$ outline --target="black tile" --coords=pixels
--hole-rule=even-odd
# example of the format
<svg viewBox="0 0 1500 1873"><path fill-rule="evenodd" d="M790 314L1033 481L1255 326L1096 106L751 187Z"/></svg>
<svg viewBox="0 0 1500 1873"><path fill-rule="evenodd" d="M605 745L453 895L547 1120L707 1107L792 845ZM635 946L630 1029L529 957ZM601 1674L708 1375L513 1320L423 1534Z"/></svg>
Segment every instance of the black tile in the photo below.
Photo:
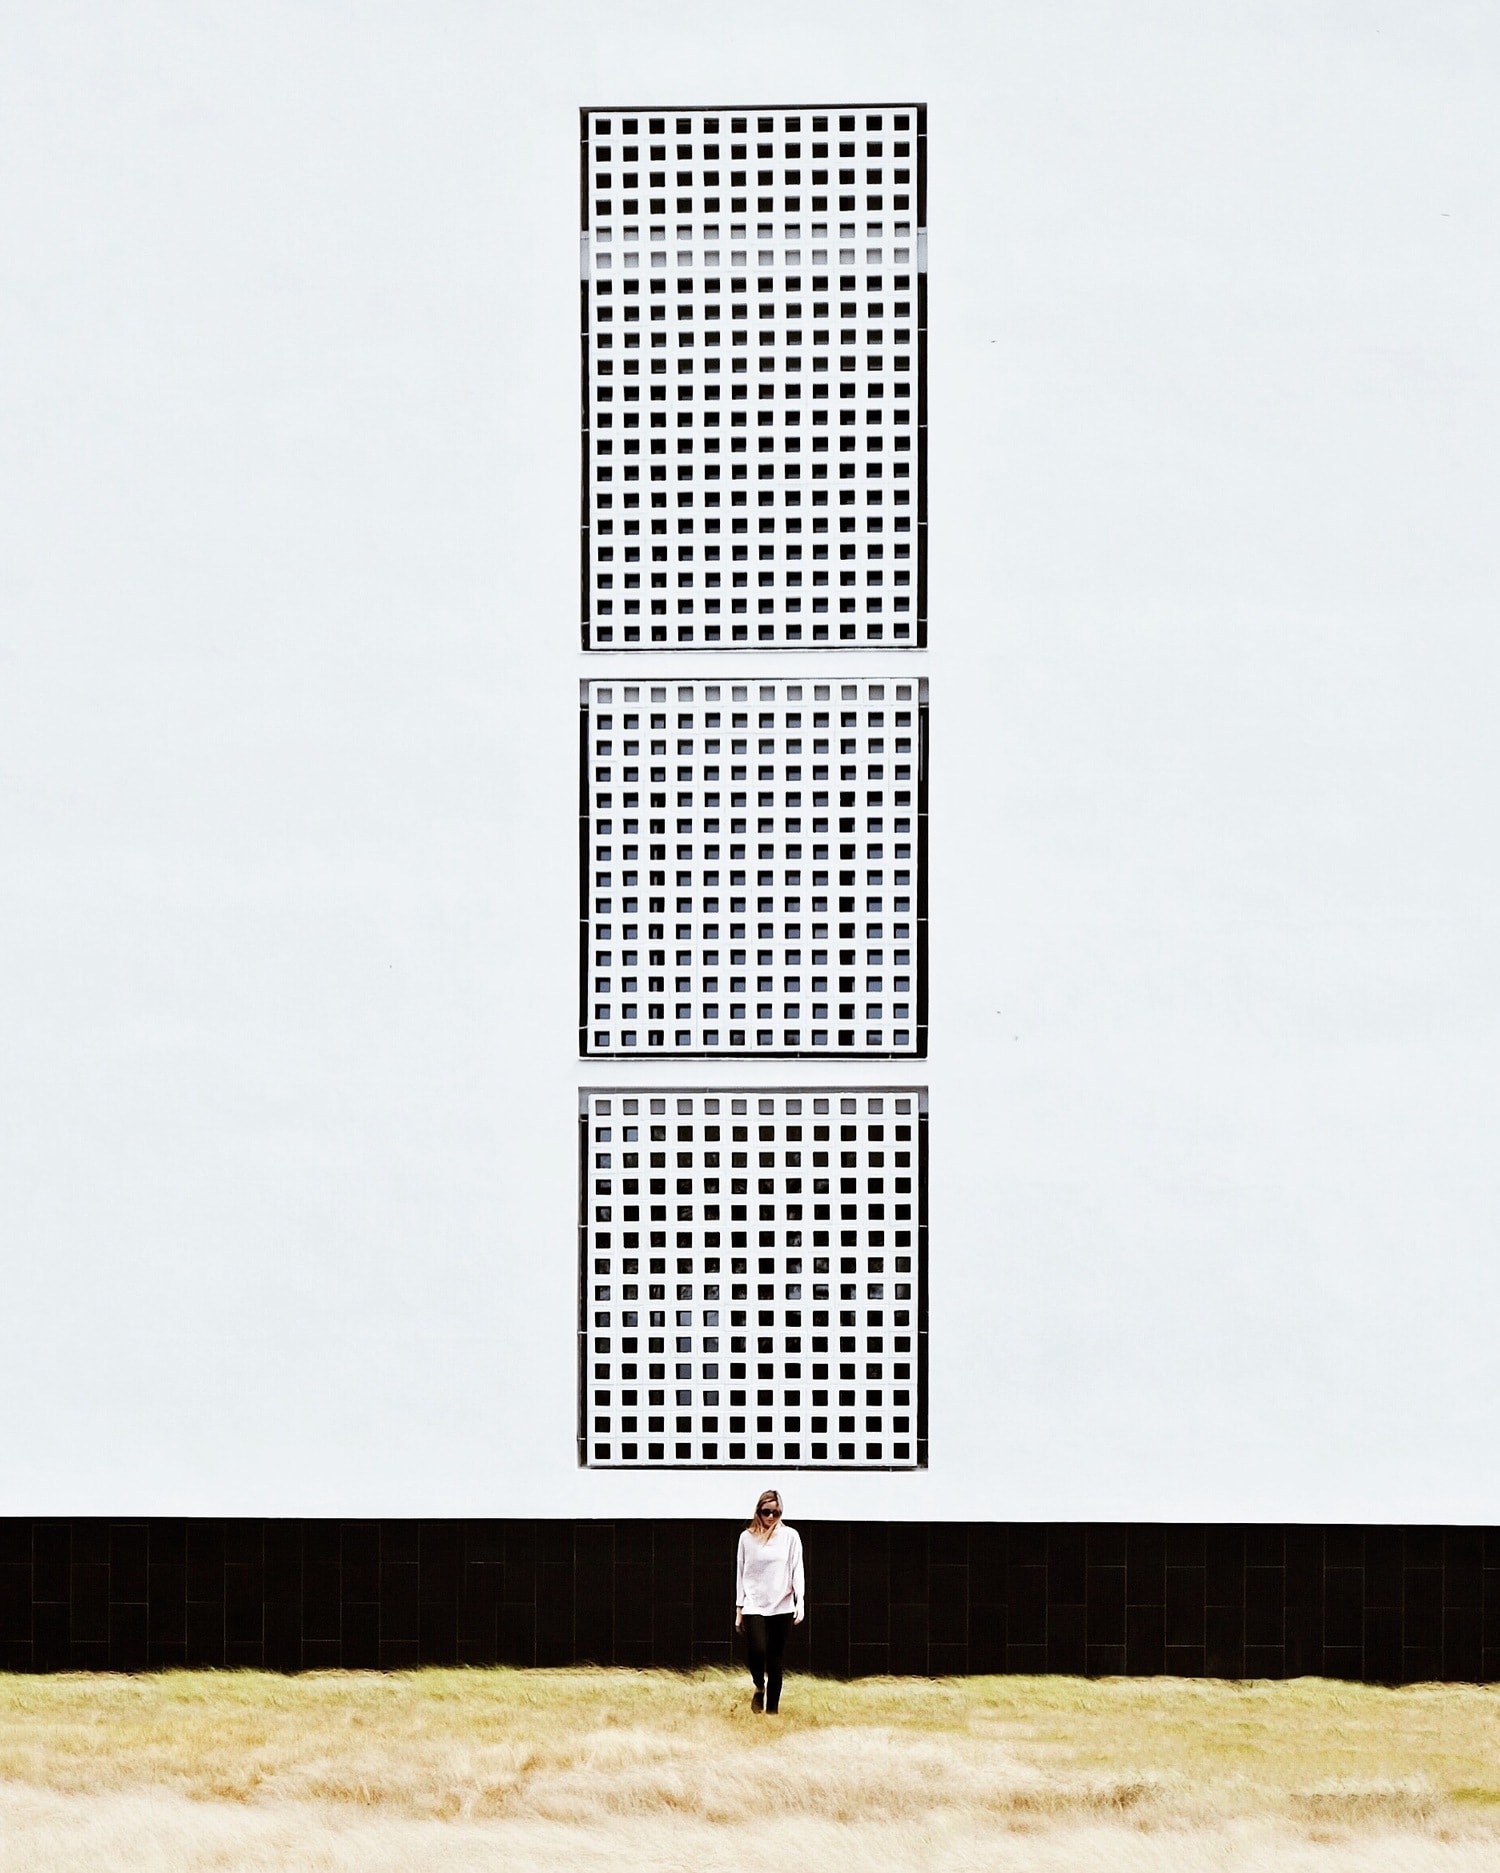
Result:
<svg viewBox="0 0 1500 1873"><path fill-rule="evenodd" d="M1008 1565L1015 1566L1045 1564L1047 1556L1048 1532L1046 1525L1034 1523L1012 1523L1007 1528Z"/></svg>
<svg viewBox="0 0 1500 1873"><path fill-rule="evenodd" d="M1007 1571L1006 1603L1008 1647L1027 1646L1045 1650L1047 1627L1047 1570L1044 1564L1011 1564Z"/></svg>
<svg viewBox="0 0 1500 1873"><path fill-rule="evenodd" d="M530 1525L538 1567L571 1568L574 1554L574 1522L544 1521ZM658 1540L656 1545L665 1551L670 1549L671 1543ZM671 1526L658 1523L657 1528L658 1537L663 1526Z"/></svg>
<svg viewBox="0 0 1500 1873"><path fill-rule="evenodd" d="M105 1519L93 1517L75 1517L70 1524L71 1558L73 1565L108 1565L110 1558L110 1523Z"/></svg>
<svg viewBox="0 0 1500 1873"><path fill-rule="evenodd" d="M149 1570L148 1595L149 1638L152 1645L186 1643L186 1618L185 1565L180 1564L152 1564Z"/></svg>
<svg viewBox="0 0 1500 1873"><path fill-rule="evenodd" d="M225 1563L259 1568L263 1562L264 1521L231 1518L222 1524Z"/></svg>
<svg viewBox="0 0 1500 1873"><path fill-rule="evenodd" d="M1443 1562L1444 1532L1440 1527L1409 1527L1404 1530L1404 1565L1406 1569L1441 1568Z"/></svg>
<svg viewBox="0 0 1500 1873"><path fill-rule="evenodd" d="M38 1603L66 1603L70 1595L71 1546L71 1526L65 1521L38 1520L32 1527L33 1592Z"/></svg>
<svg viewBox="0 0 1500 1873"><path fill-rule="evenodd" d="M225 1560L225 1545L224 1526L222 1520L194 1518L185 1525L186 1564L190 1570L202 1566L221 1570Z"/></svg>
<svg viewBox="0 0 1500 1873"><path fill-rule="evenodd" d="M623 1521L612 1525L616 1565L643 1567L649 1571L653 1563L653 1524L648 1521Z"/></svg>
<svg viewBox="0 0 1500 1873"><path fill-rule="evenodd" d="M1363 1676L1363 1658L1361 1646L1328 1645L1324 1647L1322 1675L1330 1678L1357 1681Z"/></svg>
<svg viewBox="0 0 1500 1873"><path fill-rule="evenodd" d="M263 1636L263 1600L261 1571L258 1565L226 1564L224 1604L226 1644L261 1643Z"/></svg>
<svg viewBox="0 0 1500 1873"><path fill-rule="evenodd" d="M1088 1567L1124 1567L1127 1559L1128 1533L1124 1524L1088 1524L1086 1531L1086 1553Z"/></svg>
<svg viewBox="0 0 1500 1873"><path fill-rule="evenodd" d="M1367 1605L1364 1615L1362 1661L1362 1674L1374 1683L1395 1684L1401 1682L1401 1615L1398 1608Z"/></svg>
<svg viewBox="0 0 1500 1873"><path fill-rule="evenodd" d="M1476 1608L1482 1606L1483 1536L1479 1529L1449 1529L1444 1531L1443 1600L1445 1609Z"/></svg>
<svg viewBox="0 0 1500 1873"><path fill-rule="evenodd" d="M1243 1610L1238 1606L1211 1604L1205 1610L1205 1668L1208 1676L1234 1679L1244 1676L1244 1649Z"/></svg>
<svg viewBox="0 0 1500 1873"><path fill-rule="evenodd" d="M927 1603L929 1583L928 1574L927 1532L925 1523L897 1524L890 1531L889 1560L890 1597L893 1605Z"/></svg>
<svg viewBox="0 0 1500 1873"><path fill-rule="evenodd" d="M453 1598L422 1602L419 1607L419 1663L424 1666L450 1666L458 1663L458 1608Z"/></svg>
<svg viewBox="0 0 1500 1873"><path fill-rule="evenodd" d="M1086 1667L1086 1634L1087 1610L1083 1604L1049 1605L1046 1617L1046 1670L1051 1673L1081 1675Z"/></svg>
<svg viewBox="0 0 1500 1873"><path fill-rule="evenodd" d="M340 1572L337 1562L307 1561L303 1567L301 1604L304 1643L337 1643L340 1632Z"/></svg>
<svg viewBox="0 0 1500 1873"><path fill-rule="evenodd" d="M187 1560L187 1521L182 1518L157 1518L148 1523L148 1560L150 1567L174 1566L185 1568Z"/></svg>
<svg viewBox="0 0 1500 1873"><path fill-rule="evenodd" d="M1182 1677L1200 1677L1206 1675L1205 1654L1203 1646L1168 1646L1165 1651L1165 1670L1170 1675Z"/></svg>
<svg viewBox="0 0 1500 1873"><path fill-rule="evenodd" d="M653 1631L653 1610L650 1592L651 1577L649 1566L631 1565L615 1569L613 1622L617 1642L650 1645Z"/></svg>
<svg viewBox="0 0 1500 1873"><path fill-rule="evenodd" d="M1168 1566L1165 1571L1165 1642L1168 1647L1195 1647L1201 1652L1204 1641L1205 1570L1201 1567Z"/></svg>
<svg viewBox="0 0 1500 1873"><path fill-rule="evenodd" d="M654 1636L655 1663L664 1667L683 1670L690 1669L692 1661L692 1626L691 1607L685 1603L675 1602L655 1608L656 1626Z"/></svg>
<svg viewBox="0 0 1500 1873"><path fill-rule="evenodd" d="M1324 1551L1325 1565L1331 1568L1358 1569L1364 1565L1364 1532L1362 1528L1336 1525L1324 1530Z"/></svg>
<svg viewBox="0 0 1500 1873"><path fill-rule="evenodd" d="M343 1602L366 1604L379 1600L381 1547L379 1523L367 1522L342 1522L340 1529L340 1597Z"/></svg>
<svg viewBox="0 0 1500 1873"><path fill-rule="evenodd" d="M980 1674L1000 1673L1006 1669L1006 1619L1004 1606L987 1605L971 1608L969 1622L969 1642L970 1670Z"/></svg>
<svg viewBox="0 0 1500 1873"><path fill-rule="evenodd" d="M302 1670L302 1634L299 1602L276 1601L266 1605L264 1626L264 1659L267 1670L290 1674Z"/></svg>
<svg viewBox="0 0 1500 1873"><path fill-rule="evenodd" d="M970 1525L959 1523L951 1524L939 1523L928 1525L928 1548L930 1565L935 1566L967 1568L969 1560Z"/></svg>
<svg viewBox="0 0 1500 1873"><path fill-rule="evenodd" d="M306 1520L301 1526L301 1548L304 1572L314 1568L339 1568L341 1556L341 1532L339 1522L330 1519Z"/></svg>
<svg viewBox="0 0 1500 1873"><path fill-rule="evenodd" d="M929 1571L929 1643L947 1645L968 1643L968 1571L966 1566L934 1564Z"/></svg>
<svg viewBox="0 0 1500 1873"><path fill-rule="evenodd" d="M856 1678L867 1676L889 1674L890 1668L889 1646L882 1644L850 1644L850 1676Z"/></svg>
<svg viewBox="0 0 1500 1873"><path fill-rule="evenodd" d="M448 1521L423 1521L418 1526L419 1591L422 1604L442 1604L456 1607L460 1571L463 1555L462 1524Z"/></svg>
<svg viewBox="0 0 1500 1873"><path fill-rule="evenodd" d="M497 1662L503 1665L529 1668L537 1662L536 1617L534 1605L503 1601L497 1610Z"/></svg>
<svg viewBox="0 0 1500 1873"><path fill-rule="evenodd" d="M1049 1606L1085 1604L1086 1596L1086 1578L1088 1545L1086 1531L1077 1525L1057 1525L1047 1530L1046 1590Z"/></svg>
<svg viewBox="0 0 1500 1873"><path fill-rule="evenodd" d="M1142 1604L1126 1606L1126 1671L1133 1676L1160 1675L1165 1669L1165 1614L1163 1606Z"/></svg>
<svg viewBox="0 0 1500 1873"><path fill-rule="evenodd" d="M145 1603L148 1597L148 1523L113 1523L110 1528L110 1597L112 1604Z"/></svg>
<svg viewBox="0 0 1500 1873"><path fill-rule="evenodd" d="M1165 1533L1164 1554L1165 1565L1170 1568L1203 1568L1205 1564L1205 1531L1202 1526L1187 1524L1166 1525Z"/></svg>
<svg viewBox="0 0 1500 1873"><path fill-rule="evenodd" d="M115 1604L110 1606L108 1653L110 1670L114 1672L139 1672L149 1668L148 1607L142 1600Z"/></svg>
<svg viewBox="0 0 1500 1873"><path fill-rule="evenodd" d="M1085 1674L1090 1677L1123 1676L1126 1671L1126 1649L1124 1645L1105 1644L1087 1646Z"/></svg>
<svg viewBox="0 0 1500 1873"><path fill-rule="evenodd" d="M38 1603L33 1611L32 1634L32 1665L37 1672L67 1671L70 1667L71 1653L70 1611L66 1604Z"/></svg>
<svg viewBox="0 0 1500 1873"><path fill-rule="evenodd" d="M84 1644L102 1644L107 1648L109 1637L109 1594L110 1572L107 1561L73 1563L71 1570L71 1638L74 1647Z"/></svg>
<svg viewBox="0 0 1500 1873"><path fill-rule="evenodd" d="M1244 1531L1236 1526L1212 1525L1206 1529L1205 1548L1205 1593L1207 1606L1242 1608L1244 1603Z"/></svg>
<svg viewBox="0 0 1500 1873"><path fill-rule="evenodd" d="M1282 1648L1284 1642L1285 1616L1285 1573L1280 1566L1250 1566L1245 1570L1246 1646Z"/></svg>
<svg viewBox="0 0 1500 1873"><path fill-rule="evenodd" d="M571 1565L543 1565L538 1569L538 1589L536 1613L536 1663L541 1666L567 1665L574 1662L573 1615L573 1573Z"/></svg>
<svg viewBox="0 0 1500 1873"><path fill-rule="evenodd" d="M1401 1530L1391 1528L1374 1528L1366 1531L1364 1541L1365 1605L1369 1607L1399 1609L1402 1603L1403 1541Z"/></svg>
<svg viewBox="0 0 1500 1873"><path fill-rule="evenodd" d="M1279 1645L1252 1645L1247 1643L1244 1656L1244 1674L1247 1679L1283 1679L1286 1675L1284 1648Z"/></svg>
<svg viewBox="0 0 1500 1873"><path fill-rule="evenodd" d="M928 1673L928 1609L924 1603L892 1604L890 1619L890 1670L903 1675L924 1675Z"/></svg>
<svg viewBox="0 0 1500 1873"><path fill-rule="evenodd" d="M1403 1646L1408 1649L1415 1647L1440 1653L1442 1644L1442 1572L1439 1567L1406 1567L1403 1576Z"/></svg>
<svg viewBox="0 0 1500 1873"><path fill-rule="evenodd" d="M1008 1545L1003 1527L994 1525L980 1525L972 1530L969 1543L969 1594L971 1606L995 1606L1005 1604Z"/></svg>
<svg viewBox="0 0 1500 1873"><path fill-rule="evenodd" d="M1442 1675L1445 1681L1477 1683L1483 1680L1483 1619L1479 1609L1471 1605L1445 1609L1443 1622Z"/></svg>
<svg viewBox="0 0 1500 1873"><path fill-rule="evenodd" d="M866 1562L856 1559L851 1564L850 1633L851 1645L888 1644L890 1635L890 1606L889 1581L884 1562Z"/></svg>
<svg viewBox="0 0 1500 1873"><path fill-rule="evenodd" d="M1125 1604L1125 1566L1090 1566L1087 1571L1087 1642L1091 1650L1096 1647L1124 1646L1126 1637Z"/></svg>
<svg viewBox="0 0 1500 1873"><path fill-rule="evenodd" d="M222 1605L215 1603L189 1603L185 1610L186 1648L186 1664L193 1669L218 1669L223 1667L225 1656L224 1615Z"/></svg>
<svg viewBox="0 0 1500 1873"><path fill-rule="evenodd" d="M1363 1572L1361 1568L1330 1566L1325 1573L1324 1624L1325 1646L1346 1647L1361 1643L1363 1620Z"/></svg>
<svg viewBox="0 0 1500 1873"><path fill-rule="evenodd" d="M1135 1525L1127 1531L1126 1558L1126 1606L1165 1608L1165 1532L1159 1525Z"/></svg>
<svg viewBox="0 0 1500 1873"><path fill-rule="evenodd" d="M379 1524L379 1553L382 1566L418 1566L420 1558L420 1525L416 1520L404 1519L382 1519Z"/></svg>
<svg viewBox="0 0 1500 1873"><path fill-rule="evenodd" d="M32 1572L29 1558L23 1562L0 1562L0 1644L24 1644L30 1646L32 1630Z"/></svg>
<svg viewBox="0 0 1500 1873"><path fill-rule="evenodd" d="M849 1630L849 1609L847 1605L820 1605L809 1615L812 1669L823 1676L842 1677L848 1675L850 1651Z"/></svg>
<svg viewBox="0 0 1500 1873"><path fill-rule="evenodd" d="M28 1518L14 1517L0 1517L0 1567L13 1566L25 1566L29 1571L32 1559L32 1523Z"/></svg>
<svg viewBox="0 0 1500 1873"><path fill-rule="evenodd" d="M378 1602L344 1602L341 1610L340 1663L343 1669L364 1670L378 1669L380 1665L380 1608Z"/></svg>

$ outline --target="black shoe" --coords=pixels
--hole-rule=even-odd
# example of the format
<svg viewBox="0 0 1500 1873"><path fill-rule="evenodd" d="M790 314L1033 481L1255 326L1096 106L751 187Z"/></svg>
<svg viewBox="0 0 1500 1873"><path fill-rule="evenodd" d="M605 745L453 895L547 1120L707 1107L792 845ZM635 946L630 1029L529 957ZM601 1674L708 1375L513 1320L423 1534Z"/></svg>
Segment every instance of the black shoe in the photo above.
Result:
<svg viewBox="0 0 1500 1873"><path fill-rule="evenodd" d="M753 1713L764 1713L764 1697L762 1689L756 1689L753 1694L751 1707Z"/></svg>
<svg viewBox="0 0 1500 1873"><path fill-rule="evenodd" d="M765 1714L775 1715L779 1714L779 1706L773 1705L767 1707Z"/></svg>

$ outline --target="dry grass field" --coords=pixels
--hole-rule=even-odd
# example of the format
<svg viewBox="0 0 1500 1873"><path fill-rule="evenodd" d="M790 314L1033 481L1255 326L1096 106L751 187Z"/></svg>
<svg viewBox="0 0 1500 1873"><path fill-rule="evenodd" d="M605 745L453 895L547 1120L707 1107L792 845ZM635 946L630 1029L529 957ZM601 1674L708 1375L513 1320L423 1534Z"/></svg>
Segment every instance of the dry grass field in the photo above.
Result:
<svg viewBox="0 0 1500 1873"><path fill-rule="evenodd" d="M571 1670L331 1674L284 1679L254 1673L0 1679L0 1869L5 1873L198 1873L291 1868L330 1873L411 1873L411 1869L741 1869L767 1854L810 1870L1013 1869L1017 1873L1242 1873L1434 1873L1500 1868L1500 1691L1430 1686L1391 1691L1313 1681L1278 1684L993 1678L949 1681L789 1682L780 1719L753 1718L740 1677Z"/></svg>

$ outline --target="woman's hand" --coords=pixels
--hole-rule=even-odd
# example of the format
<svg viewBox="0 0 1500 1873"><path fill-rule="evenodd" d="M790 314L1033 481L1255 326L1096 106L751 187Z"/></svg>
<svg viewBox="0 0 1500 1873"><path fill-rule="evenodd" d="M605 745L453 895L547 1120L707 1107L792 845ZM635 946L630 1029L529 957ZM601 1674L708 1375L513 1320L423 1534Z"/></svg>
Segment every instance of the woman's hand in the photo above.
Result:
<svg viewBox="0 0 1500 1873"><path fill-rule="evenodd" d="M736 1630L739 1631L743 1629L743 1615L741 1607L736 1609L734 1625Z"/></svg>
<svg viewBox="0 0 1500 1873"><path fill-rule="evenodd" d="M799 1607L794 1610L793 1622L795 1626L803 1623L805 1608Z"/></svg>

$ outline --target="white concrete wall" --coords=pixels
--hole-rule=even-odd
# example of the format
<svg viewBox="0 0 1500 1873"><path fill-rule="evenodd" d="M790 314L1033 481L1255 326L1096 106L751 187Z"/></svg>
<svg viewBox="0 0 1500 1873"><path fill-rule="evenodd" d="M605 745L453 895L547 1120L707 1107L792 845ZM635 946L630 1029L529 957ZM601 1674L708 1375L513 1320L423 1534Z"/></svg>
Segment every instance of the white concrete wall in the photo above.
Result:
<svg viewBox="0 0 1500 1873"><path fill-rule="evenodd" d="M933 811L933 1468L925 1475L791 1479L789 1509L804 1516L1498 1518L1500 1005L1497 287L1500 24L1463 5L762 5L144 4L8 8L0 86L0 1512L734 1513L759 1479L581 1474L573 1465L577 567L577 105L926 97L930 105Z"/></svg>

